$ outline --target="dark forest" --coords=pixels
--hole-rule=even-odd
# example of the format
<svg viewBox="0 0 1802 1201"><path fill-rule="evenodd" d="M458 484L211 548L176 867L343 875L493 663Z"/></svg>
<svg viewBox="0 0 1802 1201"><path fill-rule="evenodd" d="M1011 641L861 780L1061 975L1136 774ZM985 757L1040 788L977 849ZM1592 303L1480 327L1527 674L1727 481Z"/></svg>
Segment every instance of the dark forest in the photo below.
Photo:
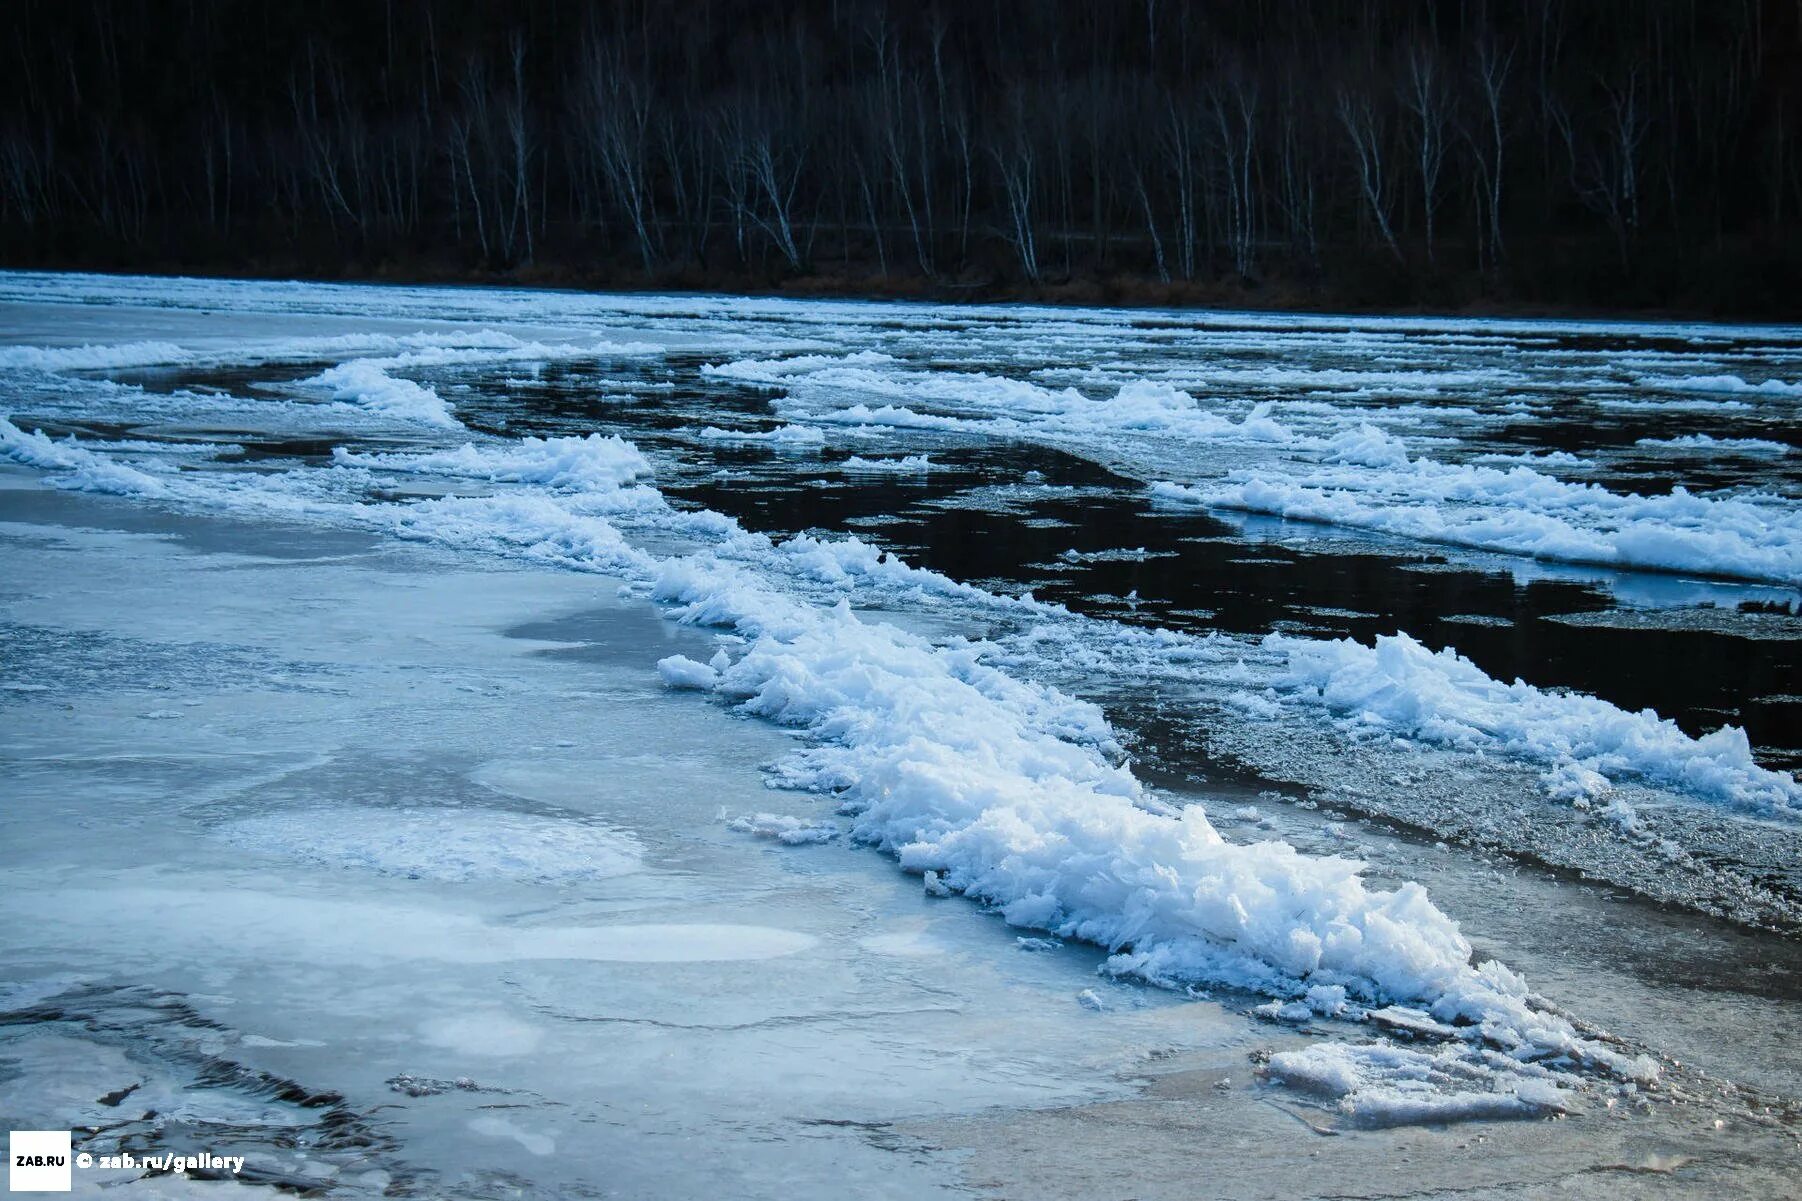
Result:
<svg viewBox="0 0 1802 1201"><path fill-rule="evenodd" d="M1657 0L1641 3L1270 0L1260 3L1099 2L759 3L712 0L563 3L13 0L0 91L0 257L17 266L851 293L1304 307L1674 311L1761 316L1796 314L1802 269L1802 6L1791 0Z"/></svg>

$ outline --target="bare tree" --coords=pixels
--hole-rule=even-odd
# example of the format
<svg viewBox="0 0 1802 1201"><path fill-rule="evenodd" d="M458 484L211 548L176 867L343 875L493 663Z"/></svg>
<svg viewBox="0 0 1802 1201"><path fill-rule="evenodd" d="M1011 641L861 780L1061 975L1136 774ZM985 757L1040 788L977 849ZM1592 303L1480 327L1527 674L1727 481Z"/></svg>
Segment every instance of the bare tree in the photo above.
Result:
<svg viewBox="0 0 1802 1201"><path fill-rule="evenodd" d="M1255 272L1256 199L1254 191L1255 132L1259 98L1258 86L1242 69L1231 69L1225 82L1209 89L1209 107L1214 124L1226 198L1228 240L1232 251L1235 274L1249 279Z"/></svg>
<svg viewBox="0 0 1802 1201"><path fill-rule="evenodd" d="M626 215L644 272L650 275L660 255L651 179L650 146L651 105L648 90L630 73L616 50L597 42L591 43L586 60L587 84L585 121L589 124L599 168L615 206Z"/></svg>
<svg viewBox="0 0 1802 1201"><path fill-rule="evenodd" d="M1441 200L1440 181L1445 159L1447 129L1450 123L1449 103L1437 52L1431 45L1416 43L1405 53L1401 92L1402 103L1411 115L1417 177L1419 186L1426 252L1429 264L1435 259L1435 216Z"/></svg>
<svg viewBox="0 0 1802 1201"><path fill-rule="evenodd" d="M1627 70L1624 81L1598 80L1598 85L1605 98L1606 120L1591 128L1586 138L1567 107L1555 103L1550 115L1565 147L1572 188L1585 204L1602 215L1614 235L1621 268L1630 269L1632 245L1640 228L1640 186L1644 167L1641 149L1646 136L1648 115L1642 96L1641 69L1636 63Z"/></svg>
<svg viewBox="0 0 1802 1201"><path fill-rule="evenodd" d="M1004 236L1015 252L1022 272L1029 283L1037 285L1042 277L1036 240L1034 203L1037 163L1035 150L1025 126L1022 100L1016 103L1010 124L1001 141L990 148L1000 179L1006 204L1007 221Z"/></svg>
<svg viewBox="0 0 1802 1201"><path fill-rule="evenodd" d="M1477 193L1479 261L1492 272L1498 268L1503 258L1504 244L1501 219L1504 173L1505 137L1502 111L1504 91L1514 55L1513 49L1502 51L1494 41L1486 39L1478 43L1475 62L1475 77L1479 102L1475 119L1463 131L1477 167L1477 176L1473 182Z"/></svg>
<svg viewBox="0 0 1802 1201"><path fill-rule="evenodd" d="M1318 268L1319 258L1315 171L1304 138L1305 124L1302 111L1302 91L1291 77L1285 82L1278 111L1279 134L1276 139L1278 188L1277 199L1288 229L1291 248L1303 255L1308 266Z"/></svg>
<svg viewBox="0 0 1802 1201"><path fill-rule="evenodd" d="M803 266L803 255L795 240L792 213L805 155L798 152L785 154L779 149L776 136L767 125L752 133L744 150L746 171L768 207L768 219L754 208L751 215L772 239L791 269L798 270Z"/></svg>
<svg viewBox="0 0 1802 1201"><path fill-rule="evenodd" d="M1191 105L1182 104L1174 96L1167 101L1164 126L1164 159L1173 183L1178 267L1183 280L1195 278L1198 252L1197 177L1196 165L1199 139Z"/></svg>
<svg viewBox="0 0 1802 1201"><path fill-rule="evenodd" d="M1336 111L1354 153L1358 189L1366 210L1377 229L1384 244L1399 263L1404 258L1391 226L1385 164L1384 130L1368 93L1342 88L1338 94Z"/></svg>
<svg viewBox="0 0 1802 1201"><path fill-rule="evenodd" d="M509 257L514 254L516 245L522 247L525 262L533 259L533 238L531 220L530 176L534 147L528 127L528 106L524 82L525 38L517 30L508 42L513 88L503 112L503 127L511 164L512 187L510 192L506 238Z"/></svg>

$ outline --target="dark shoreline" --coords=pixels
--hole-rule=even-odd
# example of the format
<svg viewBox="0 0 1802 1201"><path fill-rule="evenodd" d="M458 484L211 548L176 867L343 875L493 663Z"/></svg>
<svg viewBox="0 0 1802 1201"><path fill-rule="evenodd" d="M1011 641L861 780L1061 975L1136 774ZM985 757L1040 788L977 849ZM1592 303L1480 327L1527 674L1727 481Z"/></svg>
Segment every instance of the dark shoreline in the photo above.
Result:
<svg viewBox="0 0 1802 1201"><path fill-rule="evenodd" d="M591 271L533 265L504 270L479 270L418 263L402 266L383 263L371 269L325 269L251 262L230 266L162 261L140 263L61 261L50 263L0 260L0 270L49 274L81 274L383 286L456 287L657 295L708 295L803 300L1102 308L1454 319L1704 323L1781 326L1802 323L1802 306L1773 313L1700 305L1590 306L1565 302L1509 300L1489 296L1396 303L1363 299L1332 288L1280 282L1247 285L1228 282L1163 284L1131 275L1028 286L1005 280L962 282L931 281L915 276L869 276L818 274L784 278L739 274L668 272L646 278L642 273Z"/></svg>

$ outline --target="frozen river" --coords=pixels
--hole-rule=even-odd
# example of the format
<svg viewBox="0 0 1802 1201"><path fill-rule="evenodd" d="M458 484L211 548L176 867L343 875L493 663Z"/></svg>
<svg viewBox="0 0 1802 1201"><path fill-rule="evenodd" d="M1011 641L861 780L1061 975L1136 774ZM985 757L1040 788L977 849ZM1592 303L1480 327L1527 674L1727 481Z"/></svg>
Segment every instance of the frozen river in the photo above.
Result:
<svg viewBox="0 0 1802 1201"><path fill-rule="evenodd" d="M75 1129L77 1150L244 1154L245 1179L348 1196L1218 1196L1785 1193L1797 1158L1802 881L1802 330L919 306L0 274L0 915L0 1104L10 1128ZM174 1194L220 1187L161 1176L126 1189ZM90 1191L139 1174L94 1167L76 1177Z"/></svg>

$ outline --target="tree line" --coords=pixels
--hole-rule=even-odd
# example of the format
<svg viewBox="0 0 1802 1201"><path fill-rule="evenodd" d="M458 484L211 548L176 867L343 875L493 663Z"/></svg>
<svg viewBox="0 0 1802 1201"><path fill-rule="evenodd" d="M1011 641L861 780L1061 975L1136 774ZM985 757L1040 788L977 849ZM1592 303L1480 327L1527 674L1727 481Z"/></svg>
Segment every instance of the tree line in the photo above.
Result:
<svg viewBox="0 0 1802 1201"><path fill-rule="evenodd" d="M1752 313L1796 312L1802 273L1802 8L1792 0L1249 0L1209 3L1174 0L664 0L269 4L263 0L13 0L0 103L0 255L13 264L428 277L489 277L631 286L787 287L905 293L1302 303L1665 306Z"/></svg>

